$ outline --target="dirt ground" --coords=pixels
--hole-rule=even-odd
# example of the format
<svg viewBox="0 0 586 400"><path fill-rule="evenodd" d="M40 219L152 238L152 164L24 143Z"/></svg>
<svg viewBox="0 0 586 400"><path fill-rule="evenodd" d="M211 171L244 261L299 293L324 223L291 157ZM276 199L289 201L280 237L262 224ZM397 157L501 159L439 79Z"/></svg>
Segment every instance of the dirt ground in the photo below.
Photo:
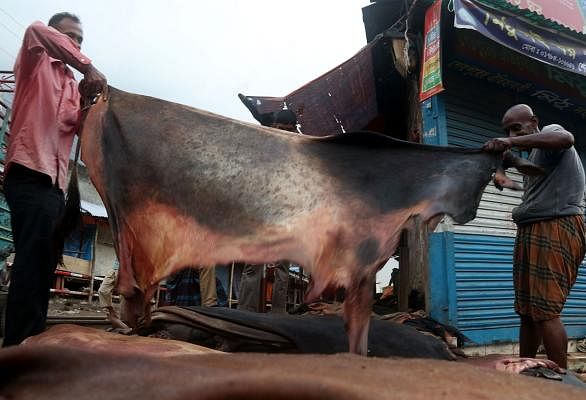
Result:
<svg viewBox="0 0 586 400"><path fill-rule="evenodd" d="M96 300L90 303L86 299L82 299L71 297L55 296L50 299L49 305L48 316L50 318L100 318L106 318L106 313L100 306L98 301ZM119 313L119 304L114 302L114 307Z"/></svg>

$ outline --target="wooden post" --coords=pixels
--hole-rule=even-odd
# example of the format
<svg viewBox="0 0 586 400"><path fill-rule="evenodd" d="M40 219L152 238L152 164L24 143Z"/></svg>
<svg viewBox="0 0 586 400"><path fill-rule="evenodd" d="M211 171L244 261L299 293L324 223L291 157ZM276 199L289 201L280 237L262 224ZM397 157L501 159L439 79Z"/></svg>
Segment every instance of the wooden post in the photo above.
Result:
<svg viewBox="0 0 586 400"><path fill-rule="evenodd" d="M409 244L412 251L410 252L412 269L409 275L410 281L409 285L411 289L417 291L417 296L413 299L417 301L413 306L419 309L425 310L427 299L425 296L427 291L428 273L428 230L426 225L418 215L414 220L414 229L410 237L411 239Z"/></svg>
<svg viewBox="0 0 586 400"><path fill-rule="evenodd" d="M399 247L399 280L398 278L399 286L394 290L397 290L398 306L398 311L404 312L408 311L408 293L410 264L408 242L408 233L406 230L402 232Z"/></svg>
<svg viewBox="0 0 586 400"><path fill-rule="evenodd" d="M407 140L417 143L421 143L423 139L422 130L423 132L422 123L421 104L419 101L419 86L417 73L413 74L410 74L406 81L407 93L408 111L407 121L408 131Z"/></svg>
<svg viewBox="0 0 586 400"><path fill-rule="evenodd" d="M92 259L90 265L90 277L89 298L88 303L92 305L93 299L94 288L93 290L94 283L94 277L96 257L96 250L98 239L98 222L97 218L94 218L95 225L96 229L95 234L93 239L92 254Z"/></svg>
<svg viewBox="0 0 586 400"><path fill-rule="evenodd" d="M259 312L264 313L266 312L266 295L267 281L266 283L267 277L267 265L263 264L261 268L262 268L261 275L260 293L259 300L259 309L258 307Z"/></svg>
<svg viewBox="0 0 586 400"><path fill-rule="evenodd" d="M399 272L400 270L398 297L398 307L399 311L409 311L409 301L411 295L411 300L421 300L424 304L411 304L412 307L425 310L425 306L428 277L427 278L428 262L428 237L426 224L424 224L419 216L411 217L410 223L402 234L400 245ZM417 296L412 295L413 290L417 292Z"/></svg>
<svg viewBox="0 0 586 400"><path fill-rule="evenodd" d="M299 268L299 277L300 281L299 288L299 305L304 304L305 285L304 284L304 274L303 269L300 265Z"/></svg>
<svg viewBox="0 0 586 400"><path fill-rule="evenodd" d="M233 295L233 289L234 269L234 260L231 264L230 270L229 285L228 303L228 307L231 308L232 308Z"/></svg>
<svg viewBox="0 0 586 400"><path fill-rule="evenodd" d="M155 301L155 308L156 310L159 306L160 294L160 287L161 289L160 282L157 286Z"/></svg>

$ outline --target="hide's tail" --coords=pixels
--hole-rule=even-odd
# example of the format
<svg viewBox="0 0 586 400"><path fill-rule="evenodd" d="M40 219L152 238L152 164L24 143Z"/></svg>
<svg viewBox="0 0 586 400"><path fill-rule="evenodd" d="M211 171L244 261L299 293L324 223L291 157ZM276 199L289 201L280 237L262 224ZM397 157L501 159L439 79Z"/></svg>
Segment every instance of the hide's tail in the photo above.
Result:
<svg viewBox="0 0 586 400"><path fill-rule="evenodd" d="M76 156L73 164L72 171L67 190L65 207L61 217L55 229L54 236L54 253L57 264L63 264L63 254L65 238L70 235L73 231L81 225L81 203L78 179L78 166L77 162L79 155L79 150L80 144L78 140L76 152Z"/></svg>

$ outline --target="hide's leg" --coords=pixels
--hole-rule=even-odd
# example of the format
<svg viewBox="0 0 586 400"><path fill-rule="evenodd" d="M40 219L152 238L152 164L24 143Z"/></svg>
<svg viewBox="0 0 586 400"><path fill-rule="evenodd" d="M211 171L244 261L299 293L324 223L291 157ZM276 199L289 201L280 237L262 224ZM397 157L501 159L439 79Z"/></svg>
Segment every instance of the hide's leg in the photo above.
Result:
<svg viewBox="0 0 586 400"><path fill-rule="evenodd" d="M157 301L154 301L154 297L157 290L158 284L151 286L148 290L147 288L144 304L144 309L142 325L146 327L150 326L151 320L151 316L153 305Z"/></svg>
<svg viewBox="0 0 586 400"><path fill-rule="evenodd" d="M146 293L141 292L137 287L131 296L125 296L124 307L124 315L129 325L134 329L150 326L151 320L151 312L152 306L151 302L157 287L156 285L147 289Z"/></svg>
<svg viewBox="0 0 586 400"><path fill-rule="evenodd" d="M138 326L140 318L144 315L145 304L145 296L138 288L134 288L134 290L131 295L123 294L124 298L123 310L122 315L126 318L127 324L135 330Z"/></svg>
<svg viewBox="0 0 586 400"><path fill-rule="evenodd" d="M344 304L344 312L345 326L349 341L349 352L366 356L368 351L368 337L370 318L373 302L373 287L375 280L375 272L370 273L366 272L358 275L346 289Z"/></svg>

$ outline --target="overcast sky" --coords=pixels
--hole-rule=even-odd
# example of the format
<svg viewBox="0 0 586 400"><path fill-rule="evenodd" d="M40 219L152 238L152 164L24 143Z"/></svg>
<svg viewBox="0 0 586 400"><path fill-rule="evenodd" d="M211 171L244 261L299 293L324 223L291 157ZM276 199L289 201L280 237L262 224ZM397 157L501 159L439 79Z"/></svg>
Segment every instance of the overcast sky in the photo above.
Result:
<svg viewBox="0 0 586 400"><path fill-rule="evenodd" d="M68 1L64 0L1 0L0 5L0 70L11 69L20 45L25 27L36 19L45 22L56 12L67 11L78 15L82 21L84 32L83 52L93 60L94 65L106 75L110 84L124 90L167 99L246 121L254 121L237 97L237 94L280 96L288 93L346 60L366 44L361 8L369 4L368 0L172 0L163 1L135 0Z"/></svg>

